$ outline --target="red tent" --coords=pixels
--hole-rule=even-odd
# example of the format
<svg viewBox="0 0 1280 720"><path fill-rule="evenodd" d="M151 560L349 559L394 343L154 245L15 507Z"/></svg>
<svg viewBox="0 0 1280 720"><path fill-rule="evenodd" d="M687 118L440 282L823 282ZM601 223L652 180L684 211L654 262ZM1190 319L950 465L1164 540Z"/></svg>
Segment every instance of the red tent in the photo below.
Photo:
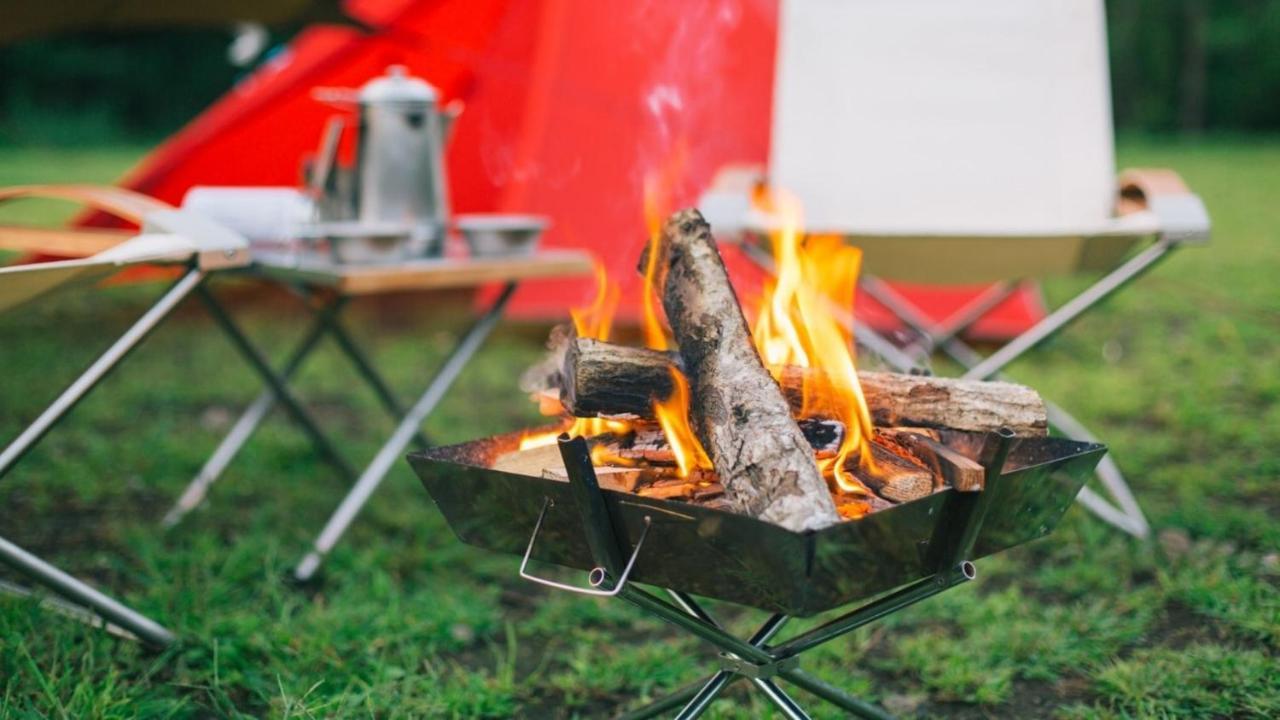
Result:
<svg viewBox="0 0 1280 720"><path fill-rule="evenodd" d="M466 104L447 151L452 200L456 212L492 211L535 212L552 218L545 245L589 247L606 263L612 277L631 283L634 300L635 259L646 236L643 203L645 177L664 172L676 181L667 189L672 207L693 203L722 165L765 162L768 152L777 11L776 0L725 0L696 3L609 3L562 0L353 0L346 10L377 32L368 34L344 27L314 26L303 32L205 112L148 156L123 184L176 204L191 185L289 185L298 183L302 158L316 149L324 121L336 111L310 97L314 87L357 87L392 64L401 64L438 87L446 100L459 99ZM590 294L590 285L557 283L525 287L513 307L516 312L559 317ZM1006 303L978 326L979 334L1007 335L1023 328L1041 311L1033 298L1023 296ZM973 295L971 290L913 288L906 291L934 315L944 315ZM869 301L861 301L859 314L869 321L888 321ZM732 262L736 275L749 284L751 275L742 262Z"/></svg>

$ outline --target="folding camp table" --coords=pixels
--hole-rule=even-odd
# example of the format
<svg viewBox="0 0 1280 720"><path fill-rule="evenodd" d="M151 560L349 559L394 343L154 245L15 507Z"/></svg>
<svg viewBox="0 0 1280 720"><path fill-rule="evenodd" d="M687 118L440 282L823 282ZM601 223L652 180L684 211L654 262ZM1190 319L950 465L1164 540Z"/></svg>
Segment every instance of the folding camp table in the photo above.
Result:
<svg viewBox="0 0 1280 720"><path fill-rule="evenodd" d="M419 260L384 266L340 266L332 264L260 260L244 272L252 276L291 287L313 301L307 304L315 315L313 324L278 372L245 334L209 288L200 287L199 294L219 324L267 386L260 396L247 408L163 520L170 527L203 501L208 491L278 401L307 434L317 451L353 484L293 573L300 582L310 579L410 443L427 444L419 429L497 324L518 284L523 280L559 278L589 274L593 266L589 254L576 251L544 251L528 257L457 260L453 259ZM402 406L367 356L337 320L339 312L351 299L403 291L429 292L471 289L498 283L502 288L459 340L422 393L408 408ZM357 473L327 438L311 414L289 385L291 378L325 335L332 337L398 424L365 468Z"/></svg>
<svg viewBox="0 0 1280 720"><path fill-rule="evenodd" d="M237 234L202 217L174 209L150 198L120 189L91 186L28 186L0 189L0 202L32 197L60 199L82 203L141 225L141 233L89 232L0 227L0 247L26 251L92 252L84 258L0 268L0 311L8 310L67 285L98 280L129 266L163 264L182 267L182 274L163 295L12 441L0 451L1 479L86 395L189 295L199 287L210 272L245 265L249 258L247 242ZM73 603L49 598L44 605L118 633L134 636L154 646L164 646L174 641L171 631L6 539L0 537L0 560ZM0 591L29 596L30 590L0 582Z"/></svg>

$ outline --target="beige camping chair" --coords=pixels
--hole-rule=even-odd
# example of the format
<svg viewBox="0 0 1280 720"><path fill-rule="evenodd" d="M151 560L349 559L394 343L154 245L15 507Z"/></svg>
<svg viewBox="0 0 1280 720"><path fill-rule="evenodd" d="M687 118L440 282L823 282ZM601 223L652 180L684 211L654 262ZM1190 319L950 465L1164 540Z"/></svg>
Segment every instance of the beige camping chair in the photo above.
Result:
<svg viewBox="0 0 1280 720"><path fill-rule="evenodd" d="M33 252L54 252L74 255L97 251L87 257L70 260L0 267L0 312L11 311L50 292L105 277L130 266L161 264L185 268L179 279L82 374L0 452L0 480L62 418L214 270L246 265L249 261L248 243L239 235L204 218L129 191L91 186L31 186L0 189L0 202L24 198L55 198L76 202L120 216L141 226L141 232L129 235L99 231L46 230L0 226L0 248ZM172 643L173 635L162 626L0 536L0 562L9 565L71 602L51 600L50 607L84 619L97 620L115 632L126 632L158 647ZM28 594L27 590L0 582L0 590Z"/></svg>
<svg viewBox="0 0 1280 720"><path fill-rule="evenodd" d="M803 203L807 231L842 234L864 250L862 287L928 341L968 367L965 377L987 379L1183 245L1207 241L1210 221L1202 204L1172 171L1131 171L1115 176L1104 8L1101 0L958 0L784 0L781 7L770 164L763 181L796 194ZM961 333L1026 280L1099 271L1104 277L1027 331L985 358L959 339ZM885 283L883 279L941 285L993 284L992 288L944 322L935 325ZM731 231L759 227L769 221L753 214L741 189L753 182L750 169L727 168L701 204L713 226ZM1140 537L1149 534L1147 523L1114 462L1108 457L1099 467L1099 479L1115 504L1086 487L1078 499L1109 523ZM1050 423L1075 438L1092 440L1091 433L1062 410L1051 405ZM914 360L890 348L885 359L904 368ZM884 339L859 326L859 341Z"/></svg>

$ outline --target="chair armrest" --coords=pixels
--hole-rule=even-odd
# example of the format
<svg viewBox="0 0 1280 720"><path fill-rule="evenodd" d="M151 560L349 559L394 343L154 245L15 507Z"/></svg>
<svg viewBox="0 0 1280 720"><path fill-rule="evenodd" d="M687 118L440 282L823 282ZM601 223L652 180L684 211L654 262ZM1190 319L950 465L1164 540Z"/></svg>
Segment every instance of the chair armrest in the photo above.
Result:
<svg viewBox="0 0 1280 720"><path fill-rule="evenodd" d="M1159 222L1161 236L1178 243L1204 243L1209 240L1211 224L1207 210L1198 196L1192 193L1179 175L1171 169L1128 169L1119 174L1116 213L1122 216L1144 211L1152 212Z"/></svg>
<svg viewBox="0 0 1280 720"><path fill-rule="evenodd" d="M698 200L698 208L712 227L718 240L735 242L742 231L759 227L761 219L753 206L753 197L766 183L767 174L761 165L737 164L722 167L714 177L708 189Z"/></svg>

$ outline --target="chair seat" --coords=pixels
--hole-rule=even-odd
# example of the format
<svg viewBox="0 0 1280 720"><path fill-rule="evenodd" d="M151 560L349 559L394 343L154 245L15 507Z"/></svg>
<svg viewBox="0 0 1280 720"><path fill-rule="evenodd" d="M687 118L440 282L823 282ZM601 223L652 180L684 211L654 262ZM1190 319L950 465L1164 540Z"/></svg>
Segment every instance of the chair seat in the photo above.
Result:
<svg viewBox="0 0 1280 720"><path fill-rule="evenodd" d="M855 231L843 233L851 243L863 249L863 271L881 278L906 282L943 285L979 284L1016 279L1033 279L1087 272L1104 272L1113 269L1144 238L1159 233L1160 227L1154 215L1145 212L1112 219L1094 228L1066 228L1052 233L1020 231L1016 229L998 231L945 233Z"/></svg>
<svg viewBox="0 0 1280 720"><path fill-rule="evenodd" d="M1112 269L1143 239L1161 231L1161 226L1153 212L1139 212L1108 219L1092 227L1068 227L1053 229L998 228L957 230L949 232L926 230L845 229L837 233L863 250L863 271L887 280L936 285L971 285L1018 279L1034 279L1085 272L1100 272ZM736 223L722 216L720 225L713 220L713 225L731 235L735 230L764 234L773 226L768 217L749 211L744 219ZM819 228L806 228L811 234L826 234Z"/></svg>

